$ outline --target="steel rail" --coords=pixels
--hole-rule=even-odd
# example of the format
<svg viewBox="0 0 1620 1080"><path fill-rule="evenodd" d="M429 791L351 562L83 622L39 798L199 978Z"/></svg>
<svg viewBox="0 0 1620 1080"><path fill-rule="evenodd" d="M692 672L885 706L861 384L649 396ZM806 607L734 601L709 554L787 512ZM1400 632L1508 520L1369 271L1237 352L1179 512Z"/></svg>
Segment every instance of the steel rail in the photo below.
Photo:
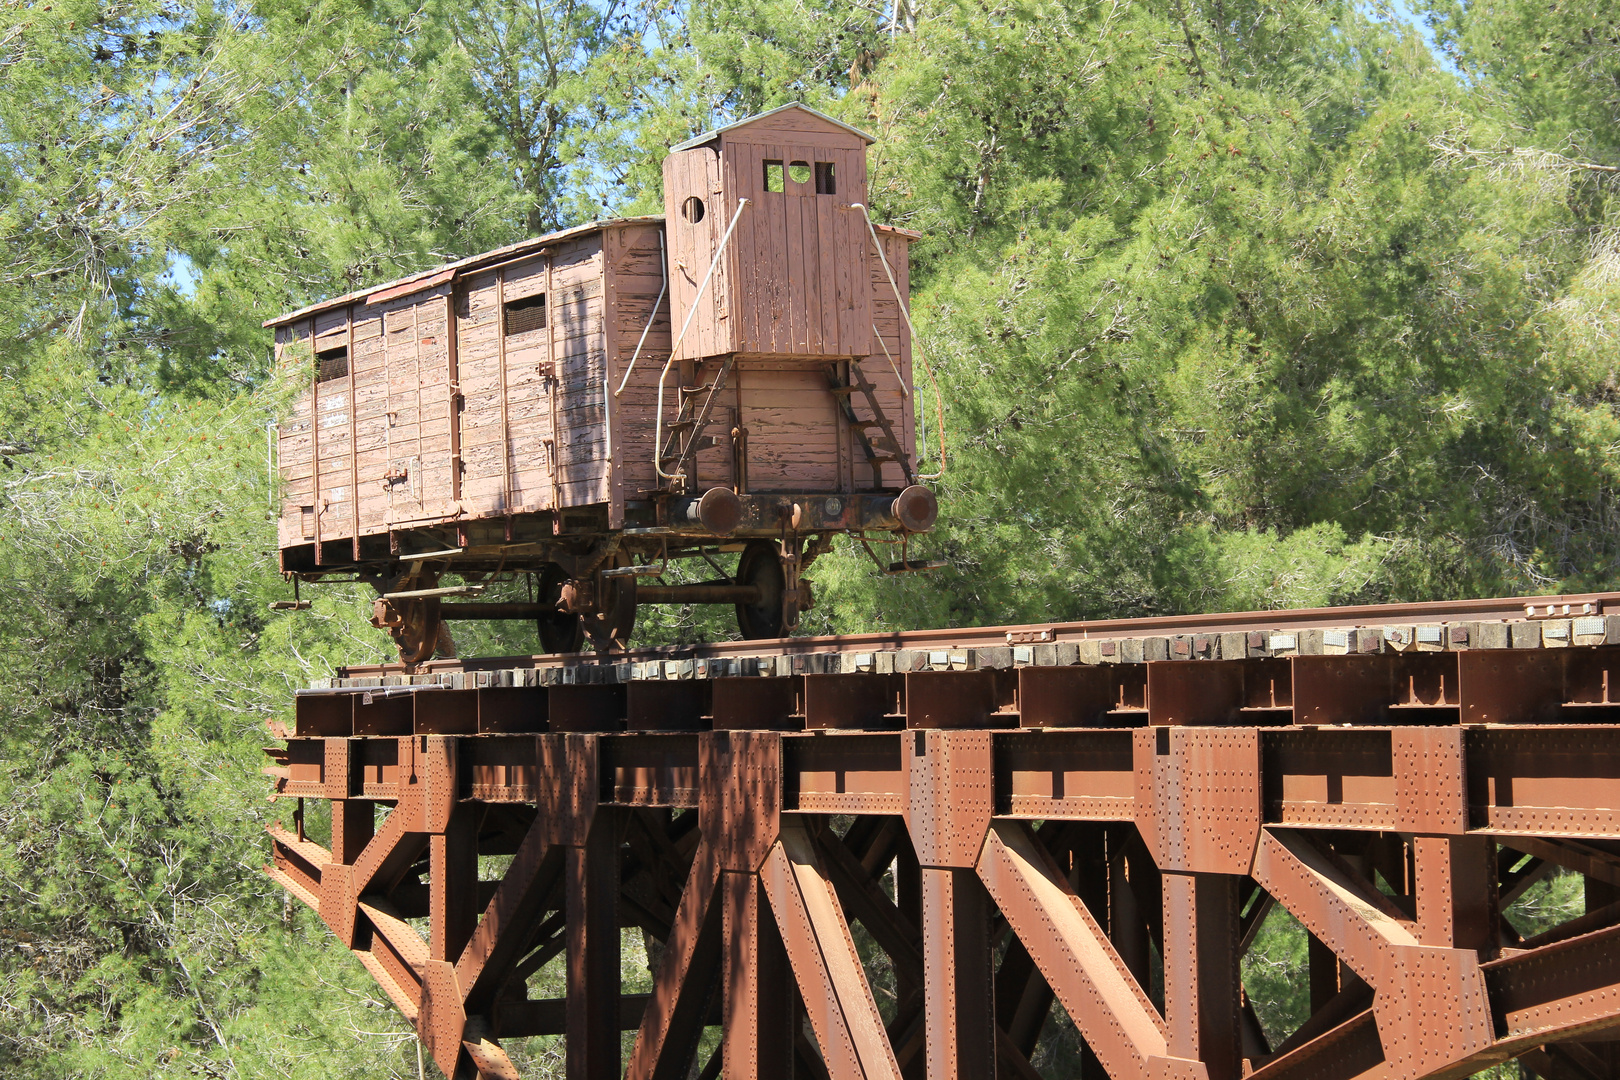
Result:
<svg viewBox="0 0 1620 1080"><path fill-rule="evenodd" d="M1574 617L1620 612L1620 592L1566 594L1206 614L920 630L780 639L745 640L636 648L606 658L614 663L655 660L855 652L889 649L949 649L994 647L1018 644L1256 631L1286 631L1463 622L1521 621L1529 617ZM430 660L415 666L416 674L497 668L569 666L599 661L595 653ZM339 669L340 678L404 674L403 663L347 665Z"/></svg>

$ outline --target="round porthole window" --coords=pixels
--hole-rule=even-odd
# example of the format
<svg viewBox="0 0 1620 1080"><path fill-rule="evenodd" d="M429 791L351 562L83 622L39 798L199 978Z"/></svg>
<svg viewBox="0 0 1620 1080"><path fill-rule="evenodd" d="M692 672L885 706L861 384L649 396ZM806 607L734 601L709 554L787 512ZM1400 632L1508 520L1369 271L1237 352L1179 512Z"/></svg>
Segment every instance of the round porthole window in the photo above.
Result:
<svg viewBox="0 0 1620 1080"><path fill-rule="evenodd" d="M682 215L687 222L695 224L702 221L705 215L705 205L702 199L693 196L685 199L682 205Z"/></svg>

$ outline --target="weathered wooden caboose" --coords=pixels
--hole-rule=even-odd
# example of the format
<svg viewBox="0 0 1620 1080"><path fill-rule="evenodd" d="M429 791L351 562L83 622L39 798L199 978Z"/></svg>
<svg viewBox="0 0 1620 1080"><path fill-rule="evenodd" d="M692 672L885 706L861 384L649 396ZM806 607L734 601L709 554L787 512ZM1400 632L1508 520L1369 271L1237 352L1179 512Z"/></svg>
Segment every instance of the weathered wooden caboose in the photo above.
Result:
<svg viewBox="0 0 1620 1080"><path fill-rule="evenodd" d="M280 432L282 571L301 580L361 577L378 589L373 622L391 631L408 663L454 648L441 622L458 618L533 618L546 651L575 651L587 631L600 651L627 640L637 603L731 603L746 637L789 632L811 600L802 571L841 533L895 539L932 527L934 496L917 482L907 299L909 231L869 224L865 153L871 137L806 107L791 105L710 132L672 149L664 164L666 215L601 221L529 240L271 319L279 362L308 373L310 384ZM665 582L668 560L741 551L737 571L701 584ZM450 603L448 597L476 597L496 575L533 574L532 604Z"/></svg>

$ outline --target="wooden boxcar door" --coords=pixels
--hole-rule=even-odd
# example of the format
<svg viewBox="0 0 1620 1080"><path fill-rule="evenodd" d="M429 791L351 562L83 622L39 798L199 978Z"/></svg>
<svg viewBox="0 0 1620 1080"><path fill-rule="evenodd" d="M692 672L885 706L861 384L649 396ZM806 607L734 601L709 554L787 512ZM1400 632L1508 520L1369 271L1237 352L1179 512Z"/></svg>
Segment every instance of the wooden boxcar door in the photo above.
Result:
<svg viewBox="0 0 1620 1080"><path fill-rule="evenodd" d="M448 392L444 420L447 457L435 459L435 463L447 461L447 468L429 470L428 475L433 485L433 494L442 500L442 513L447 517L458 512L463 495L464 453L463 447L462 414L465 404L464 392L461 384L460 357L463 346L462 327L470 312L470 302L465 283L459 279L454 281L447 295L446 356L446 384Z"/></svg>
<svg viewBox="0 0 1620 1080"><path fill-rule="evenodd" d="M548 254L497 269L495 282L499 315L499 380L505 501L510 512L530 512L557 507L563 447L558 439L558 396L564 375L558 331L562 316L553 278L553 257Z"/></svg>
<svg viewBox="0 0 1620 1080"><path fill-rule="evenodd" d="M422 304L413 296L386 305L381 313L384 342L384 406L382 430L385 465L381 481L386 498L384 521L390 528L424 519L425 481L421 438L427 380L431 377L425 365L424 352L432 347L423 340L433 336L424 324Z"/></svg>

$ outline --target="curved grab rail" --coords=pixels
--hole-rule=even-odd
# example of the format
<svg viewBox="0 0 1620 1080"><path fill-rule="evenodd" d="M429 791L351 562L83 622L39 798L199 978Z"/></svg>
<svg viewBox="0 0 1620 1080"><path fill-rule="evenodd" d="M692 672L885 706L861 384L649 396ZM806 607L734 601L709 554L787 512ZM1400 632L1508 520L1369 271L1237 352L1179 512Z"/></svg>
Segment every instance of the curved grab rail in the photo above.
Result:
<svg viewBox="0 0 1620 1080"><path fill-rule="evenodd" d="M631 360L618 387L614 392L614 397L621 396L636 365L646 339L655 320L660 306L667 291L668 280L667 257L664 232L661 227L658 234L660 252L661 288L648 320L641 334Z"/></svg>
<svg viewBox="0 0 1620 1080"><path fill-rule="evenodd" d="M904 298L900 294L892 271L876 233L866 206L860 203L852 203L850 208L860 210L897 301L897 306L911 335L916 353L928 375L934 391L939 427L940 459L940 470L931 474L917 474L917 480L936 480L943 476L946 466L945 432L942 397L937 380L918 343L918 338Z"/></svg>
<svg viewBox="0 0 1620 1080"><path fill-rule="evenodd" d="M677 477L666 473L661 468L662 440L662 407L667 376L698 308L698 304L717 266L743 212L751 201L743 197L700 284L679 334L672 343L671 349L659 379L655 419L655 438L653 446L653 462L656 477L667 480L673 480Z"/></svg>

